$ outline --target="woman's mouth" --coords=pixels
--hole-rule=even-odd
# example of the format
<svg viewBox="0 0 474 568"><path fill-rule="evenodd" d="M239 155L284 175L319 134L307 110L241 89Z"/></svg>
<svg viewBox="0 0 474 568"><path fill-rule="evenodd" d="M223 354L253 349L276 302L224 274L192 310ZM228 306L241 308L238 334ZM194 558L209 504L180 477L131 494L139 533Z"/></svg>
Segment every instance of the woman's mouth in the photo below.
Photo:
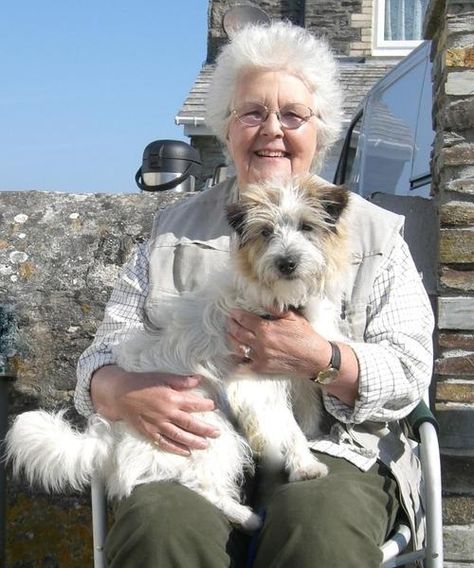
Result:
<svg viewBox="0 0 474 568"><path fill-rule="evenodd" d="M263 158L286 158L290 156L287 152L276 150L259 150L255 151L255 153L258 157Z"/></svg>

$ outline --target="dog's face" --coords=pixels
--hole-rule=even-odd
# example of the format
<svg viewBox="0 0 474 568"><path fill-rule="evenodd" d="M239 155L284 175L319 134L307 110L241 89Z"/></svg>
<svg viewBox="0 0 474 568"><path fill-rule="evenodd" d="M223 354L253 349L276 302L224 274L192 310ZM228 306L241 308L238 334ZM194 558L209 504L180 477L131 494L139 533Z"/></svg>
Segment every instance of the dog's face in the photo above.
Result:
<svg viewBox="0 0 474 568"><path fill-rule="evenodd" d="M263 185L248 186L238 202L228 207L228 221L236 232L238 240L236 258L238 270L243 277L273 291L276 297L289 295L310 294L322 290L328 277L340 270L345 253L343 224L341 216L348 202L348 192L344 188L331 185L314 176L308 176L291 182L268 182Z"/></svg>

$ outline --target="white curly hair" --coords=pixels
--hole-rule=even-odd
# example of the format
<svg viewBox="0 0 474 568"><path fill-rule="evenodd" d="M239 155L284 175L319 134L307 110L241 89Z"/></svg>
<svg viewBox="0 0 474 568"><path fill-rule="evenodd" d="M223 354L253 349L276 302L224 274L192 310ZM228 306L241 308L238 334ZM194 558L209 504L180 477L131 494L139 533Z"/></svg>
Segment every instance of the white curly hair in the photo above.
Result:
<svg viewBox="0 0 474 568"><path fill-rule="evenodd" d="M224 46L217 58L215 70L206 101L206 122L220 140L225 144L228 131L231 107L239 75L246 69L279 70L286 71L296 75L304 82L314 97L313 109L317 115L318 127L317 149L312 163L312 171L318 172L328 150L337 139L340 133L342 121L342 93L338 78L338 66L330 48L325 40L317 38L305 29L286 22L275 22L268 25L249 25L237 32L230 42Z"/></svg>

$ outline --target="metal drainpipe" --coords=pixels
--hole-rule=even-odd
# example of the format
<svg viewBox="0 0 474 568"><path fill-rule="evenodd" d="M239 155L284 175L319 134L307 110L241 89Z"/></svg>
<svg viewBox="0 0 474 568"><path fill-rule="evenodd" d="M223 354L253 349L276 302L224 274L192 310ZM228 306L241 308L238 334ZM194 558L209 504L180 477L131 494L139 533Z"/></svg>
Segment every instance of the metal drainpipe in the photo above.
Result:
<svg viewBox="0 0 474 568"><path fill-rule="evenodd" d="M5 566L6 524L6 473L5 464L3 460L4 447L4 441L8 426L8 393L9 385L16 377L9 363L9 358L12 354L13 340L15 327L11 310L5 307L0 305L0 566Z"/></svg>
<svg viewBox="0 0 474 568"><path fill-rule="evenodd" d="M5 566L6 523L6 473L5 464L3 460L3 444L8 426L8 393L9 383L16 378L14 373L0 367L0 456L0 566Z"/></svg>

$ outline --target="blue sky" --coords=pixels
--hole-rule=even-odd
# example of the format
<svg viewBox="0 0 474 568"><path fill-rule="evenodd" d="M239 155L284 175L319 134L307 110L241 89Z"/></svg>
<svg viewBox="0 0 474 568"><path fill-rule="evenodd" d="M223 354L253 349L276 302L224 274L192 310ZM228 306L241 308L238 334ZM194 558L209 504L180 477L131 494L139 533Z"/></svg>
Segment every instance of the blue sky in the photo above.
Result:
<svg viewBox="0 0 474 568"><path fill-rule="evenodd" d="M77 192L136 192L134 174L140 164L144 147L153 140L167 138L186 140L182 128L174 125L174 119L206 57L208 0L24 0L17 2L3 2L0 26L0 190L39 190Z"/></svg>

